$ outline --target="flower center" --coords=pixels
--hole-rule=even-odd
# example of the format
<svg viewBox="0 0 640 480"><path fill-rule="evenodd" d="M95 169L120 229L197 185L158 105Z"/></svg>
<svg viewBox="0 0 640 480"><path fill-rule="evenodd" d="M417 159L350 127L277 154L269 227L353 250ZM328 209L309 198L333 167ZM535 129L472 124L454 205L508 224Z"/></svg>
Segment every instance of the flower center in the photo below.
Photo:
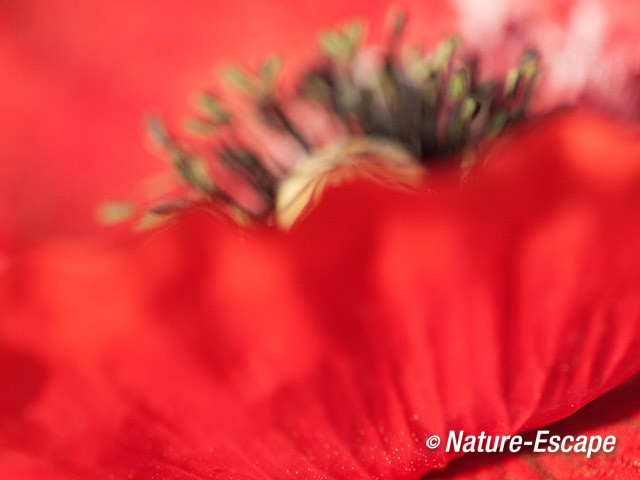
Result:
<svg viewBox="0 0 640 480"><path fill-rule="evenodd" d="M308 205L322 179L346 168L367 170L367 165L392 177L419 176L424 167L441 162L459 162L462 157L454 155L472 146L480 139L493 136L525 116L538 70L537 55L531 51L525 53L519 65L511 69L504 79L480 81L477 74L478 58L460 58L458 39L448 37L431 52L404 45L401 38L406 17L398 15L386 45L379 47L363 46L364 29L361 23L355 22L320 36L323 61L303 74L295 89L285 91L276 83L281 61L277 58L267 59L255 73L237 67L229 68L224 76L237 94L226 99L209 93L200 96L198 115L188 121L187 128L196 138L169 133L157 118L149 122L149 130L154 144L171 160L182 185L152 203L140 222L143 228L171 218L188 205L197 204L243 223L274 223L288 227ZM119 210L111 206L106 216Z"/></svg>

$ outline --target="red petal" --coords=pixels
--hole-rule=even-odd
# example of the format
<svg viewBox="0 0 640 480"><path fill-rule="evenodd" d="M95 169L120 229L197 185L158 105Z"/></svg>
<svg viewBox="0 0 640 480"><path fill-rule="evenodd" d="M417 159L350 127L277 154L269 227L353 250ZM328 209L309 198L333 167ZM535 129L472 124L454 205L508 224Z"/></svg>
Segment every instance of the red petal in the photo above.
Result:
<svg viewBox="0 0 640 480"><path fill-rule="evenodd" d="M552 435L576 437L580 435L593 436L598 435L603 439L612 435L616 438L614 451L610 453L599 452L587 459L583 453L525 453L514 455L503 454L469 455L451 465L443 472L429 477L433 479L480 480L500 478L515 478L524 480L573 479L605 479L628 480L637 479L640 474L640 466L637 461L640 451L638 440L640 433L640 410L637 403L640 398L640 378L636 378L588 405L567 419L545 428ZM535 433L530 435L530 440L535 442Z"/></svg>
<svg viewBox="0 0 640 480"><path fill-rule="evenodd" d="M434 176L429 193L403 193L360 182L329 191L317 209L289 234L240 231L195 214L171 230L110 251L65 243L43 247L13 266L3 277L0 292L2 353L0 426L1 468L27 479L39 471L98 478L211 477L258 478L415 478L445 465L452 457L424 447L426 436L456 429L510 434L561 419L625 379L640 367L640 265L636 248L640 238L640 170L629 167L638 156L638 135L584 113L561 115L502 139L480 157L491 162L463 189L455 177ZM602 179L594 174L592 157L609 158L612 170L627 172ZM574 143L577 125L582 137L607 139L585 150Z"/></svg>

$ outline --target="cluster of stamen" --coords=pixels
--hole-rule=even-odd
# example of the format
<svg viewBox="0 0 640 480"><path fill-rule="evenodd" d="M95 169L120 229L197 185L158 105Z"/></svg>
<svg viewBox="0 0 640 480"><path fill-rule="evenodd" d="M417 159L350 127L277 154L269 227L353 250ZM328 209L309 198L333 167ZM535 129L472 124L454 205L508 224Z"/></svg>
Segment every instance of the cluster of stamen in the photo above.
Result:
<svg viewBox="0 0 640 480"><path fill-rule="evenodd" d="M225 80L245 98L250 111L265 131L296 144L300 157L287 162L274 162L258 142L251 142L237 133L246 113L238 114L217 96L203 93L198 101L198 115L187 122L187 130L199 137L193 141L170 134L158 119L149 121L149 133L154 145L171 161L182 185L176 194L166 195L146 206L138 224L142 228L153 226L172 218L184 208L196 204L244 223L272 223L276 214L276 201L279 187L295 165L327 146L309 138L285 107L294 100L309 103L340 127L341 134L329 140L335 142L351 138L371 139L373 144L387 143L406 152L418 163L425 166L461 157L455 155L484 138L492 136L524 117L538 70L538 59L532 51L526 52L520 63L501 80L479 81L477 73L477 58L462 59L457 55L458 39L449 38L440 43L434 51L426 54L416 48L403 47L401 37L405 19L399 15L386 47L373 51L363 46L363 26L357 22L319 37L323 61L303 75L296 89L286 94L276 84L281 61L277 58L267 59L255 73L236 67L229 68L225 73ZM253 201L243 200L242 195L216 178L211 164L221 166L254 197ZM120 220L137 211L132 206L111 204L101 210L105 220Z"/></svg>

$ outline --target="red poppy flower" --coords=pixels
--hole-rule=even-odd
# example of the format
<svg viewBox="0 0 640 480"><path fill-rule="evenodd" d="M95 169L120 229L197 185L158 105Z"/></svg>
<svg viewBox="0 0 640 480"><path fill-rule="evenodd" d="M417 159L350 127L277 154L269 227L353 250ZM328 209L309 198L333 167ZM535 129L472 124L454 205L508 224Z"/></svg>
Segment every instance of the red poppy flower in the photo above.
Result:
<svg viewBox="0 0 640 480"><path fill-rule="evenodd" d="M640 203L640 138L635 127L585 108L544 116L475 147L477 169L464 187L452 170L434 170L422 192L400 190L360 177L324 191L321 201L287 233L272 228L244 229L197 211L188 211L173 228L152 235L132 236L109 243L50 236L12 256L0 273L0 472L6 478L419 478L438 469L449 477L522 478L637 477L635 427L638 386L635 380L551 428L558 432L618 435L615 453L588 459L576 454L464 456L426 447L426 438L453 430L511 435L559 422L629 378L640 369L640 264L636 255L640 229L636 216ZM79 138L65 131L89 132L75 112L65 129L45 133L53 152L70 154L47 168L72 175L87 154L108 144L109 133ZM161 78L179 58L181 39L172 38L154 69L139 68L157 82L143 95L147 83L118 74L112 77L135 103L123 115L127 122L156 94L168 92L171 78ZM110 125L105 91L115 92L89 76L75 100L70 85L33 88L49 108L53 101L82 113L99 109L98 121ZM43 224L24 220L31 207L17 198L9 242L22 247ZM148 9L134 6L123 17L118 6L87 14L122 20L121 28L136 29ZM36 78L42 61L17 54L24 44L13 38L8 57ZM138 48L126 54L106 47L102 58L82 73L96 75L113 59L135 60ZM93 190L102 193L96 171L79 191L57 205L63 207ZM119 132L104 157L138 151ZM208 33L204 3L185 15ZM30 32L17 26L22 15L51 15L13 6L14 32ZM80 208L60 231L70 232L86 219ZM293 34L305 37L307 29L295 12ZM23 136L24 148L32 160L42 153ZM28 191L11 176L4 181L22 196ZM195 65L212 52L197 44ZM54 35L64 44L82 48L78 39ZM70 31L81 39L93 32ZM33 190L47 177L35 176ZM8 171L15 175L20 167L12 162ZM14 138L12 152L23 152Z"/></svg>

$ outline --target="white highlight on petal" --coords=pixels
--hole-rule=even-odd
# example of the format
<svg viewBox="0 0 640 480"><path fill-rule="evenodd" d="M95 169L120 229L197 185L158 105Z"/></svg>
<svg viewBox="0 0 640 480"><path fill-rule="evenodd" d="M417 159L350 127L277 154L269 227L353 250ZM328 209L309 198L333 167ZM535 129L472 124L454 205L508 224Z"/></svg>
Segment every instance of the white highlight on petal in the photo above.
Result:
<svg viewBox="0 0 640 480"><path fill-rule="evenodd" d="M518 2L513 2L509 0L495 0L491 1L483 0L454 0L459 12L462 32L469 41L476 42L497 41L497 35L501 33L513 12L513 4Z"/></svg>
<svg viewBox="0 0 640 480"><path fill-rule="evenodd" d="M576 92L585 88L590 80L603 80L608 68L604 47L608 32L608 12L600 3L592 0L584 0L577 3L570 16L567 30L560 33L565 39L557 38L564 43L558 43L555 50L549 46L547 59L549 79L556 89Z"/></svg>
<svg viewBox="0 0 640 480"><path fill-rule="evenodd" d="M525 0L514 2L499 0L489 2L485 0L453 0L459 12L460 31L468 46L483 54L483 67L499 72L512 60L511 55L528 47L534 47L540 53L542 62L542 76L533 109L539 111L547 111L561 105L584 104L600 107L621 117L640 117L637 110L640 105L640 89L637 82L640 77L640 49L631 35L620 39L616 36L630 25L624 23L625 13L620 11L619 7L607 0L574 0L566 17L555 12L556 2L541 3L535 0Z"/></svg>

